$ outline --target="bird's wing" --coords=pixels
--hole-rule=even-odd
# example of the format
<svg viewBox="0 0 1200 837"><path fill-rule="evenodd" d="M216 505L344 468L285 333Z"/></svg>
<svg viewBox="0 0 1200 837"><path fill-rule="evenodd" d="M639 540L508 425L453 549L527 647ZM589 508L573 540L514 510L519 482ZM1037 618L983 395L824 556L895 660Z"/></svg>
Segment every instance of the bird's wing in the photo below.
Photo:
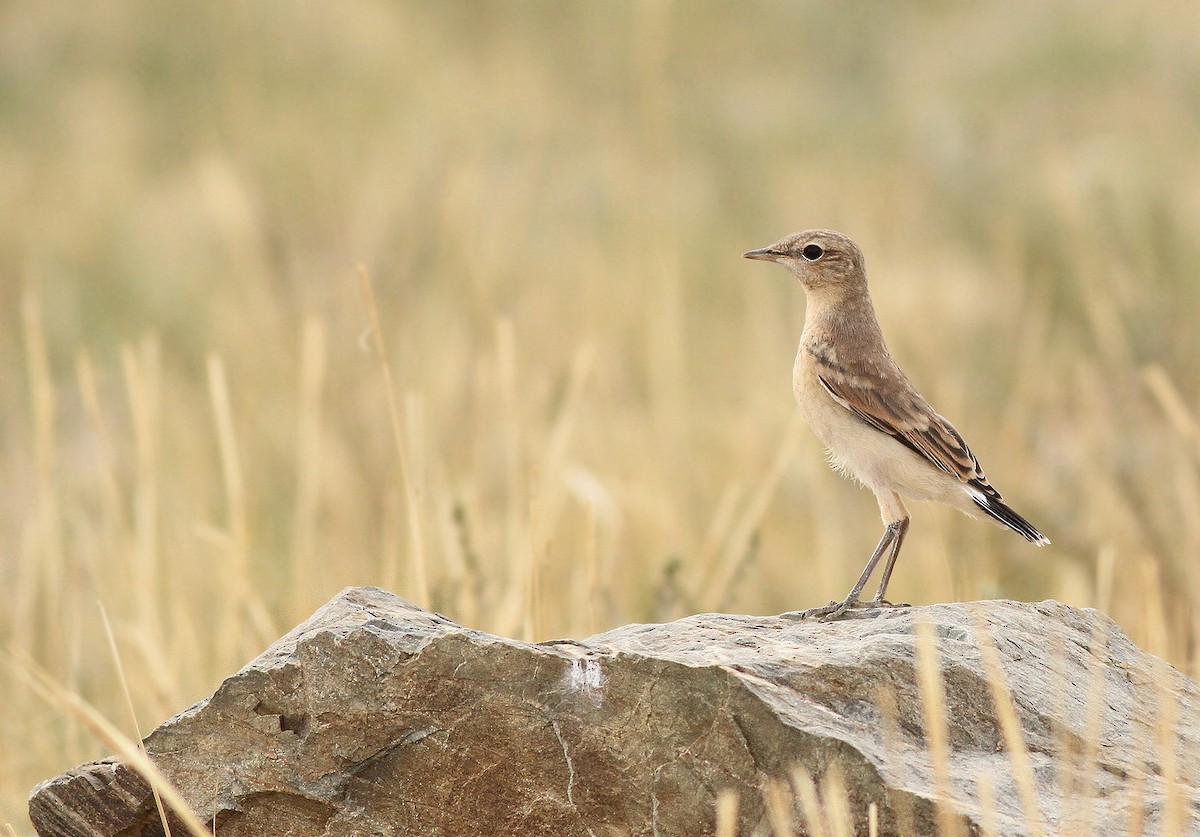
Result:
<svg viewBox="0 0 1200 837"><path fill-rule="evenodd" d="M833 399L870 426L892 437L944 472L979 489L988 496L1000 499L1000 495L989 483L975 456L952 424L933 410L896 368L894 377L869 376L853 373L815 357L820 383Z"/></svg>

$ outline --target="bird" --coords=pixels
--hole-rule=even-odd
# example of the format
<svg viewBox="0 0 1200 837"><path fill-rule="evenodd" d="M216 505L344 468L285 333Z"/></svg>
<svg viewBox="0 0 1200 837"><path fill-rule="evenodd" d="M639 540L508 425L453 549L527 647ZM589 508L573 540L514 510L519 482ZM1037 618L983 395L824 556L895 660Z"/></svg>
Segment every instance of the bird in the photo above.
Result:
<svg viewBox="0 0 1200 837"><path fill-rule="evenodd" d="M1050 540L1004 502L1000 493L992 486L961 434L922 397L888 351L869 293L864 258L858 246L846 235L830 230L813 229L788 235L770 246L745 252L743 258L774 262L788 269L799 281L806 295L805 322L793 370L793 391L803 417L826 448L830 465L875 493L885 530L860 577L844 600L799 612L800 618L833 621L856 609L900 607L884 597L911 520L904 499L939 502L972 516L1012 530L1037 547L1049 545ZM865 585L886 555L877 591L871 600L860 599Z"/></svg>

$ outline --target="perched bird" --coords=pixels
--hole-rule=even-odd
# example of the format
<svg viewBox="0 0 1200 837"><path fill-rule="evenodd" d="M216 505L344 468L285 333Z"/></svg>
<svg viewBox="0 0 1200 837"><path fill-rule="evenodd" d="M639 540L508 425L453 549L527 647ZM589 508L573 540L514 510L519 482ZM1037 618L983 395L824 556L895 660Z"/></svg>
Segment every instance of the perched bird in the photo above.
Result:
<svg viewBox="0 0 1200 837"><path fill-rule="evenodd" d="M894 360L886 347L869 294L863 256L853 241L841 233L825 230L810 230L789 235L771 246L746 252L743 257L780 263L799 279L807 298L805 323L793 372L793 393L806 420L828 450L830 465L874 491L886 530L857 582L845 600L802 612L805 618L837 619L853 608L893 607L884 598L910 519L902 497L947 504L973 517L987 519L1016 532L1038 547L1051 543L1037 529L1003 502L958 431L926 402ZM887 555L875 598L861 602L860 595L875 567Z"/></svg>

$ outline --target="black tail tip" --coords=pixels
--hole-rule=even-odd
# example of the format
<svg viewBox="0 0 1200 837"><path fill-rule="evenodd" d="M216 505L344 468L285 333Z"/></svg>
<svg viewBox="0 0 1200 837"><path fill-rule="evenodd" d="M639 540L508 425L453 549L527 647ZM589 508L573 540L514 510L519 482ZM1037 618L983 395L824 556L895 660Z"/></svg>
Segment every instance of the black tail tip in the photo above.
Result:
<svg viewBox="0 0 1200 837"><path fill-rule="evenodd" d="M980 507L982 511L994 520L1018 533L1031 543L1039 547L1050 545L1051 541L1031 524L1016 512L999 500L983 496L973 495L972 499Z"/></svg>

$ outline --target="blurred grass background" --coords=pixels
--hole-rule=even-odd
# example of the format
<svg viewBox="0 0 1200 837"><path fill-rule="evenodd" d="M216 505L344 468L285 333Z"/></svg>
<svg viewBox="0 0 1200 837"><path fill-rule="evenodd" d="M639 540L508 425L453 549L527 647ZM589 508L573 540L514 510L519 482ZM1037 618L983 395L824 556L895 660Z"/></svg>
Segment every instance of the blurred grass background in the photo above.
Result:
<svg viewBox="0 0 1200 837"><path fill-rule="evenodd" d="M33 658L116 720L126 716L97 601L105 605L144 729L184 708L347 584L380 584L473 627L538 640L716 608L772 614L843 596L882 532L872 496L829 473L818 444L796 421L789 373L803 318L803 293L783 270L740 261L740 253L807 226L845 230L865 249L877 307L893 351L929 399L961 429L1005 498L1055 540L1047 551L938 507L919 507L891 592L912 603L985 597L1048 598L1106 609L1142 645L1195 672L1200 630L1200 326L1200 12L1194 3L703 3L73 3L51 0L0 7L0 644ZM6 673L0 675L0 819L23 831L30 786L106 749ZM400 456L360 278L372 285L395 389Z"/></svg>

